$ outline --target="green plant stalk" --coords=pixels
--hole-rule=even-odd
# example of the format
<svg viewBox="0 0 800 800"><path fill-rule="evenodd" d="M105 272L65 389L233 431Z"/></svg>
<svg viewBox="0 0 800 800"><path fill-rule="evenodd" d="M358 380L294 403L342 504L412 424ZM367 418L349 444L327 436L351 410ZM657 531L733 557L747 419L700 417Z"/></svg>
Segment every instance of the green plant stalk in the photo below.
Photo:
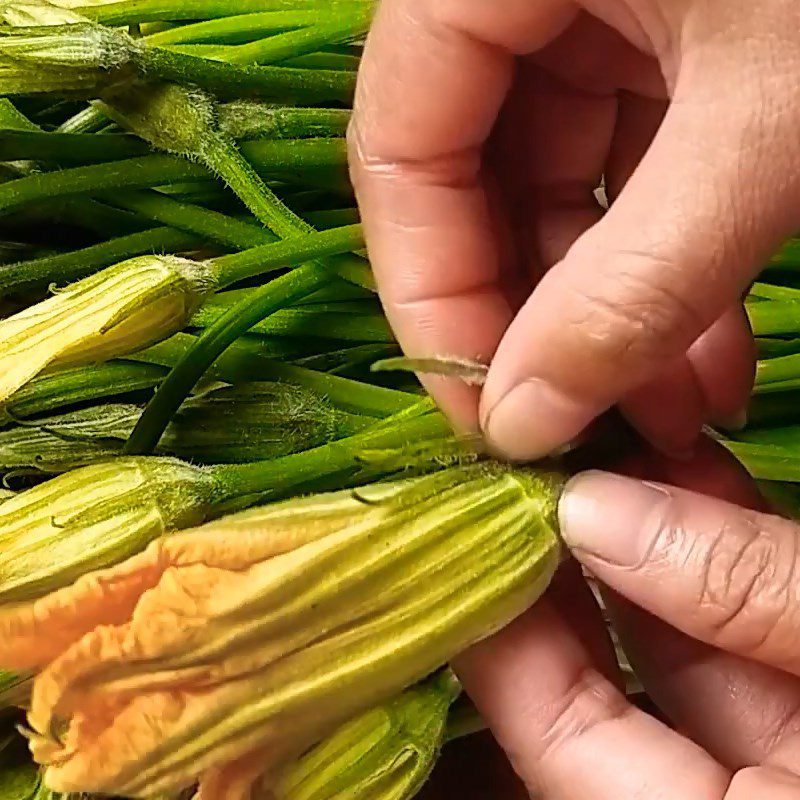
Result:
<svg viewBox="0 0 800 800"><path fill-rule="evenodd" d="M765 336L795 334L800 333L800 302L793 300L770 300L772 301L754 302L746 304L746 310L754 336Z"/></svg>
<svg viewBox="0 0 800 800"><path fill-rule="evenodd" d="M289 135L276 136L281 120L264 128L267 135L244 142L240 145L257 164L263 164L263 169L298 169L305 170L343 166L344 137L348 116L335 110L296 109L291 111L281 108L285 122L299 133L296 142L305 142L298 151L291 151L296 138ZM49 133L36 131L0 130L0 162L32 160L54 163L65 166L78 166L145 156L151 153L151 149L145 142L125 134ZM259 137L256 125L252 125L249 132L232 138ZM265 116L275 117L277 111L257 106ZM316 124L323 136L312 136L308 126ZM280 145L276 140L288 140Z"/></svg>
<svg viewBox="0 0 800 800"><path fill-rule="evenodd" d="M755 392L766 390L768 386L772 386L800 379L800 355L791 355L758 361L755 382Z"/></svg>
<svg viewBox="0 0 800 800"><path fill-rule="evenodd" d="M98 107L91 103L55 128L55 133L86 134L99 132L109 121Z"/></svg>
<svg viewBox="0 0 800 800"><path fill-rule="evenodd" d="M36 132L40 130L37 126L28 119L25 115L18 111L11 101L6 98L0 98L0 128L7 130Z"/></svg>
<svg viewBox="0 0 800 800"><path fill-rule="evenodd" d="M280 238L313 232L314 228L285 205L252 168L246 150L241 152L231 140L214 128L214 101L208 96L171 85L125 91L111 99L111 113L118 116L121 122L158 148L176 153L187 159L201 161L215 174L222 178L256 218ZM372 278L366 261L361 260L360 268L351 260L331 260L328 265L342 276L364 285L370 285ZM302 140L319 142L333 140ZM347 270L338 271L343 264Z"/></svg>
<svg viewBox="0 0 800 800"><path fill-rule="evenodd" d="M390 344L395 341L385 316L380 312L366 308L348 313L309 306L282 309L250 328L251 333L282 337L313 337L349 342ZM253 293L253 288L220 293L209 298L192 318L189 325L194 328L205 328L214 323L232 307Z"/></svg>
<svg viewBox="0 0 800 800"><path fill-rule="evenodd" d="M235 101L230 103L220 104L217 109L218 124L221 132L237 140L253 138L288 139L344 137L352 114L348 109L298 108L277 106L251 101Z"/></svg>
<svg viewBox="0 0 800 800"><path fill-rule="evenodd" d="M488 726L472 703L461 702L453 707L448 717L445 740L448 743L485 731Z"/></svg>
<svg viewBox="0 0 800 800"><path fill-rule="evenodd" d="M362 380L369 375L369 368L371 364L378 360L395 356L400 354L400 347L394 344L378 344L368 343L320 354L294 359L292 363L301 366L335 375Z"/></svg>
<svg viewBox="0 0 800 800"><path fill-rule="evenodd" d="M452 430L443 415L435 412L405 420L392 421L339 441L268 462L260 462L244 465L221 465L213 469L231 497L249 497L257 495L263 501L276 499L301 486L325 486L325 478L347 479L365 471L364 453L395 450L403 452L422 443L443 442L452 438ZM381 466L376 465L376 474L386 473ZM414 459L409 455L409 467L414 466Z"/></svg>
<svg viewBox="0 0 800 800"><path fill-rule="evenodd" d="M13 395L0 409L0 425L4 425L16 419L25 419L60 408L73 405L155 388L163 379L169 370L159 364L124 361L112 361L102 364L97 364L53 373L36 378Z"/></svg>
<svg viewBox="0 0 800 800"><path fill-rule="evenodd" d="M105 134L101 136L89 134L49 133L39 131L0 130L0 161L35 160L69 166L117 160L146 155L150 154L150 148L140 140L125 134Z"/></svg>
<svg viewBox="0 0 800 800"><path fill-rule="evenodd" d="M740 461L755 479L759 480L789 482L800 482L800 456L796 448L778 446L770 444L755 444L722 440L722 444Z"/></svg>
<svg viewBox="0 0 800 800"><path fill-rule="evenodd" d="M752 285L750 292L750 297L764 299L768 300L789 301L793 300L800 301L800 289L761 282L757 282Z"/></svg>
<svg viewBox="0 0 800 800"><path fill-rule="evenodd" d="M327 275L315 263L298 268L256 290L244 301L237 304L204 331L191 351L177 364L159 387L140 418L123 451L130 456L151 453L173 416L188 394L225 349L254 325L275 311L314 291L327 282Z"/></svg>
<svg viewBox="0 0 800 800"><path fill-rule="evenodd" d="M359 224L317 232L307 233L303 235L291 234L282 240L238 253L219 257L213 261L215 274L218 285L222 287L283 267L301 263L306 260L314 259L362 248L364 244L363 231Z"/></svg>
<svg viewBox="0 0 800 800"><path fill-rule="evenodd" d="M231 216L194 204L180 201L158 191L132 191L111 195L102 195L105 201L120 208L130 211L146 219L188 232L225 247L239 250L248 249L273 242L278 239L271 233L255 223L243 221Z"/></svg>
<svg viewBox="0 0 800 800"><path fill-rule="evenodd" d="M283 381L310 389L326 397L339 408L352 413L379 418L398 413L420 402L418 395L332 375L319 371L277 361L264 354L263 348L258 340L251 338L243 338L233 343L217 360L209 371L209 377L234 383L248 380ZM180 333L157 345L127 357L131 360L172 368L192 350L199 338L188 333Z"/></svg>
<svg viewBox="0 0 800 800"><path fill-rule="evenodd" d="M167 227L160 227L109 239L104 242L75 250L8 265L0 269L0 293L53 283L62 285L86 277L101 268L141 255L152 253L174 253L191 249L201 244L201 240L193 234Z"/></svg>
<svg viewBox="0 0 800 800"><path fill-rule="evenodd" d="M227 52L225 58L228 63L241 64L277 64L286 59L312 53L326 45L346 42L363 37L368 33L372 19L372 8L367 6L349 15L337 15L330 19L321 21L312 26L290 31L246 44L240 45Z"/></svg>
<svg viewBox="0 0 800 800"><path fill-rule="evenodd" d="M239 14L173 27L147 36L145 40L149 45L162 46L181 44L237 44L248 43L260 38L315 25L321 19L319 10L300 9L289 11L273 11Z"/></svg>
<svg viewBox="0 0 800 800"><path fill-rule="evenodd" d="M313 53L285 60L282 64L285 67L291 67L303 69L315 69L357 72L360 66L360 57L341 53L325 51L317 53Z"/></svg>
<svg viewBox="0 0 800 800"><path fill-rule="evenodd" d="M348 104L352 102L355 89L355 75L350 71L317 70L282 67L235 65L176 52L163 48L145 47L138 61L138 68L142 73L156 76L165 81L170 81L184 85L196 85L221 97L258 97L280 103L295 104L299 103L318 104L329 102Z"/></svg>
<svg viewBox="0 0 800 800"><path fill-rule="evenodd" d="M139 23L165 21L171 22L214 19L251 13L274 12L296 13L302 10L325 14L344 13L351 7L362 5L373 0L236 0L235 6L226 0L120 0L116 2L83 7L79 9L83 15L108 26L121 26Z"/></svg>
<svg viewBox="0 0 800 800"><path fill-rule="evenodd" d="M31 175L0 184L0 214L7 213L26 204L60 197L122 189L138 189L187 181L207 180L210 176L207 168L176 156L161 154L153 154L148 156ZM334 139L293 141L288 148L285 142L262 142L250 147L245 143L243 150L259 169L277 177L284 173L290 174L298 169L312 169L322 166L343 166L345 160L343 146ZM283 146L280 152L263 145Z"/></svg>
<svg viewBox="0 0 800 800"><path fill-rule="evenodd" d="M289 58L281 61L281 66L289 68L357 72L360 65L360 57L327 51L322 51ZM236 45L190 44L178 44L176 45L165 45L166 49L192 56L228 62L236 58Z"/></svg>

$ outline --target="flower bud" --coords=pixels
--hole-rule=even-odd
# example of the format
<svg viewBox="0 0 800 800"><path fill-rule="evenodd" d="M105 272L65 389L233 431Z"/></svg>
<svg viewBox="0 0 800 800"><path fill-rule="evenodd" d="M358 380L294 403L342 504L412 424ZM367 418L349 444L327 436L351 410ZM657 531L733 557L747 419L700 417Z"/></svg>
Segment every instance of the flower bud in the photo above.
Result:
<svg viewBox="0 0 800 800"><path fill-rule="evenodd" d="M501 628L534 603L548 585L561 557L555 510L562 479L552 474L482 463L455 467L427 476L291 501L249 511L152 543L145 552L116 567L91 575L26 607L0 611L0 665L20 669L44 668L35 681L29 716L32 753L46 768L46 782L50 789L142 797L179 790L257 751L261 773L274 774L345 723L434 672L460 651Z"/></svg>
<svg viewBox="0 0 800 800"><path fill-rule="evenodd" d="M445 737L449 707L461 690L453 674L447 671L425 683L408 690L393 700L347 723L283 771L270 790L272 800L409 800L417 794L428 778L437 760Z"/></svg>
<svg viewBox="0 0 800 800"><path fill-rule="evenodd" d="M274 459L313 448L358 432L368 424L361 418L347 413L335 407L322 396L308 389L283 383L260 382L223 387L185 401L163 436L159 448L187 460L205 463L241 463Z"/></svg>
<svg viewBox="0 0 800 800"><path fill-rule="evenodd" d="M67 473L23 492L0 505L0 604L20 603L68 585L86 572L117 563L145 548L148 543L170 531L203 521L215 499L217 487L213 476L204 470L170 458L128 458L102 463Z"/></svg>
<svg viewBox="0 0 800 800"><path fill-rule="evenodd" d="M60 25L45 24L20 27L6 27L0 31L0 61L22 65L27 64L36 69L45 70L64 69L78 72L95 71L109 72L127 65L136 49L135 41L120 31L86 21Z"/></svg>
<svg viewBox="0 0 800 800"><path fill-rule="evenodd" d="M264 382L224 386L191 398L181 406L159 442L157 453L177 456L192 463L229 464L271 460L316 447L358 432L369 423L362 418L342 411L331 404L322 396L306 388L285 384ZM0 470L33 469L57 473L118 456L143 411L136 404L110 403L80 409L56 416L27 421L0 432Z"/></svg>
<svg viewBox="0 0 800 800"><path fill-rule="evenodd" d="M21 423L16 427L0 431L0 470L39 469L45 472L58 473L106 460L120 455L123 444L133 429L141 413L141 408L131 404L108 404L101 406L84 408L55 417L39 419L34 422Z"/></svg>
<svg viewBox="0 0 800 800"><path fill-rule="evenodd" d="M68 286L51 297L0 322L0 402L5 400L14 392L47 367L52 365L65 366L105 360L141 349L165 338L181 329L213 285L211 269L207 264L168 256L142 256L113 266Z"/></svg>
<svg viewBox="0 0 800 800"><path fill-rule="evenodd" d="M109 97L103 108L108 115L159 149L169 152L191 157L201 156L205 148L209 135L215 126L215 110L214 103L210 96L199 90L167 83L128 86L124 91Z"/></svg>

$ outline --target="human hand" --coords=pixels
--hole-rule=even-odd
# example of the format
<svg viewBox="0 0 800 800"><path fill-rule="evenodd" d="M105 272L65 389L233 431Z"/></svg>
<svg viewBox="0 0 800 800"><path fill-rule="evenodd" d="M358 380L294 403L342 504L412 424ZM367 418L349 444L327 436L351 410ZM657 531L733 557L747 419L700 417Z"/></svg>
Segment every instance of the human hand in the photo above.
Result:
<svg viewBox="0 0 800 800"><path fill-rule="evenodd" d="M800 4L788 0L383 0L365 53L351 134L352 169L382 299L402 346L410 356L458 356L492 363L480 404L475 390L437 378L425 379L432 393L460 426L481 427L496 450L514 459L536 459L573 440L597 416L616 403L643 435L664 452L685 457L706 420L733 425L741 420L753 375L753 345L739 299L758 269L800 222ZM604 175L612 206L604 217L592 194Z"/></svg>
<svg viewBox="0 0 800 800"><path fill-rule="evenodd" d="M608 588L606 599L618 632L646 690L674 725L674 730L628 704L620 688L621 682L597 611L576 569L565 573L544 600L508 628L459 657L455 666L465 686L533 797L551 800L792 800L800 796L800 595L798 588L800 526L726 501L755 506L761 502L749 478L719 447L704 439L693 461L678 464L661 462L661 478L725 500L602 473L590 473L576 478L561 504L562 530L578 558Z"/></svg>

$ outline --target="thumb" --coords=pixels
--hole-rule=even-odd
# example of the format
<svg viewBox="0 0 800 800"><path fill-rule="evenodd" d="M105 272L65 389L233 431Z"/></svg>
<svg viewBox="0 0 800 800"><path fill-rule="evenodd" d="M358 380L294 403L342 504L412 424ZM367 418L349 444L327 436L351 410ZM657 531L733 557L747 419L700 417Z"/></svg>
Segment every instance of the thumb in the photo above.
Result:
<svg viewBox="0 0 800 800"><path fill-rule="evenodd" d="M488 441L499 452L517 461L542 457L575 438L594 419L630 391L651 380L686 353L691 344L727 310L737 304L750 281L783 240L796 231L800 193L800 64L796 56L757 55L758 48L732 41L730 49L702 47L683 57L670 109L649 151L607 215L575 243L564 259L545 276L505 334L494 359L482 397L481 420Z"/></svg>

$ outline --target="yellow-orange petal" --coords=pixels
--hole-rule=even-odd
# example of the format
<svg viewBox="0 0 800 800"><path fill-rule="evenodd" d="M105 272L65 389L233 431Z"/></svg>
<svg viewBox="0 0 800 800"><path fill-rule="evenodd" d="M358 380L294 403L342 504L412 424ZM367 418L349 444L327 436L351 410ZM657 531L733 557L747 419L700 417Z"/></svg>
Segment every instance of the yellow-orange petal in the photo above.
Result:
<svg viewBox="0 0 800 800"><path fill-rule="evenodd" d="M263 783L265 779L265 766L268 762L268 751L264 749L259 749L237 760L209 770L201 776L194 800L251 800L257 786Z"/></svg>
<svg viewBox="0 0 800 800"><path fill-rule="evenodd" d="M201 565L234 571L243 570L254 564L289 551L329 534L332 528L341 527L341 521L335 513L311 520L311 524L297 524L306 504L302 501L266 519L262 508L157 540L142 553L117 566L85 575L70 586L33 601L0 606L0 665L7 669L18 670L40 669L85 635L100 625L120 625L130 619L143 593L158 584L167 568Z"/></svg>

